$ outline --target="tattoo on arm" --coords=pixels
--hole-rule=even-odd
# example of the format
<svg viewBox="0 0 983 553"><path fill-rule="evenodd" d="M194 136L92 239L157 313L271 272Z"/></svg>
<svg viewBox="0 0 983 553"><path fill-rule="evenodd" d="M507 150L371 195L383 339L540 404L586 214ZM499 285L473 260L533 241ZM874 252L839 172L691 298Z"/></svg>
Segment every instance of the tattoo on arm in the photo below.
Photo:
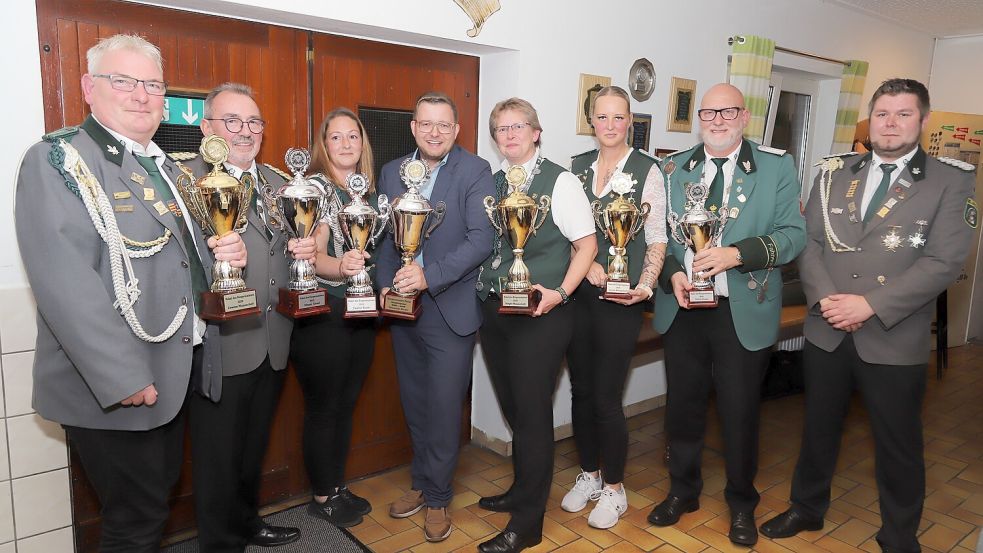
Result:
<svg viewBox="0 0 983 553"><path fill-rule="evenodd" d="M647 246L645 257L639 283L646 285L654 289L657 284L659 273L661 272L665 259L666 243L654 243Z"/></svg>

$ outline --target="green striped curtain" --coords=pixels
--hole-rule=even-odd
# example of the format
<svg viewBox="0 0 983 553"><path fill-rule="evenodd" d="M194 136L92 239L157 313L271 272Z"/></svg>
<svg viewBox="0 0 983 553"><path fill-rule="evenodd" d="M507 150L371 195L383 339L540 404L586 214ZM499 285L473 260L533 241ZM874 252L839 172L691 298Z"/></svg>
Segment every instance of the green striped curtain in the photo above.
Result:
<svg viewBox="0 0 983 553"><path fill-rule="evenodd" d="M746 104L751 116L750 121L743 134L747 138L759 142L763 140L768 104L768 94L775 48L775 42L770 39L757 36L745 35L735 37L732 48L729 82L743 92Z"/></svg>
<svg viewBox="0 0 983 553"><path fill-rule="evenodd" d="M868 71L868 62L859 60L850 60L848 65L843 68L840 94L836 116L833 142L830 153L852 152L856 126L858 120L866 78Z"/></svg>

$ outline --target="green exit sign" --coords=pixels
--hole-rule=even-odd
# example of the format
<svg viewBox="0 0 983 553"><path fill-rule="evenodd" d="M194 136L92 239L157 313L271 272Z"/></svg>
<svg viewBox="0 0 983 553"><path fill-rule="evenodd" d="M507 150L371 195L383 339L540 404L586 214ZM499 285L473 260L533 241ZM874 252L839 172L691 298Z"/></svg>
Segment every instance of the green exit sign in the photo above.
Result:
<svg viewBox="0 0 983 553"><path fill-rule="evenodd" d="M200 98L193 98L174 96L165 96L164 112L162 122L167 124L191 126L198 126L204 116L204 100Z"/></svg>

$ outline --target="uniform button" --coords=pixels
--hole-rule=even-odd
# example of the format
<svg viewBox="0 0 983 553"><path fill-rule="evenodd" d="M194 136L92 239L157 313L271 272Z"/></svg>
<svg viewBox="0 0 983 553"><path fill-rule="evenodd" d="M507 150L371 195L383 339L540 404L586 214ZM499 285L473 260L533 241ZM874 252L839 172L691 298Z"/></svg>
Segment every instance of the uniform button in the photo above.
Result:
<svg viewBox="0 0 983 553"><path fill-rule="evenodd" d="M860 277L860 275L856 273L852 274L852 278L856 279Z"/></svg>
<svg viewBox="0 0 983 553"><path fill-rule="evenodd" d="M181 305L187 305L187 297L182 297Z"/></svg>
<svg viewBox="0 0 983 553"><path fill-rule="evenodd" d="M189 268L189 264L185 261L181 261L181 267L184 268Z"/></svg>
<svg viewBox="0 0 983 553"><path fill-rule="evenodd" d="M191 342L191 337L187 336L183 336L185 337L182 337L182 342L186 344Z"/></svg>
<svg viewBox="0 0 983 553"><path fill-rule="evenodd" d="M863 251L864 250L860 247L857 247L855 251L859 253Z"/></svg>
<svg viewBox="0 0 983 553"><path fill-rule="evenodd" d="M275 250L271 249L270 251L270 255L273 256L275 255Z"/></svg>
<svg viewBox="0 0 983 553"><path fill-rule="evenodd" d="M276 283L275 279L271 279L270 283L271 285L272 286L276 284Z"/></svg>

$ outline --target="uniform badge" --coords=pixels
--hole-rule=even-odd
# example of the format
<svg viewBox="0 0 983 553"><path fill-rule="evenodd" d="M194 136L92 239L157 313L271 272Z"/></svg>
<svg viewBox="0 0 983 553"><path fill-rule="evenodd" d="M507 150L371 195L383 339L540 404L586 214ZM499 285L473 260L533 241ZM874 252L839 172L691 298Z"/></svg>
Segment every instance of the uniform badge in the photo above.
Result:
<svg viewBox="0 0 983 553"><path fill-rule="evenodd" d="M882 275L878 275L876 279L879 284L883 286L886 284L886 277Z"/></svg>
<svg viewBox="0 0 983 553"><path fill-rule="evenodd" d="M878 212L877 211L877 216L881 218L885 218L888 214L890 212L890 208L886 206L882 206Z"/></svg>
<svg viewBox="0 0 983 553"><path fill-rule="evenodd" d="M893 208L897 203L897 199L893 198L889 198L885 204L885 207L889 209Z"/></svg>
<svg viewBox="0 0 983 553"><path fill-rule="evenodd" d="M744 160L746 161L743 161L742 165L746 174L751 172L751 162L748 160Z"/></svg>
<svg viewBox="0 0 983 553"><path fill-rule="evenodd" d="M853 180L850 184L846 194L846 198L850 198L854 197L858 186L860 181L859 180Z"/></svg>
<svg viewBox="0 0 983 553"><path fill-rule="evenodd" d="M978 225L978 207L976 201L972 198L967 198L966 205L964 211L964 220L971 228L976 229Z"/></svg>
<svg viewBox="0 0 983 553"><path fill-rule="evenodd" d="M143 176L135 172L133 172L130 177L131 181L132 181L142 186L145 183L146 177Z"/></svg>
<svg viewBox="0 0 983 553"><path fill-rule="evenodd" d="M838 215L843 213L843 208L837 208L839 207L835 208L831 208L830 210L831 214L833 214Z"/></svg>
<svg viewBox="0 0 983 553"><path fill-rule="evenodd" d="M734 207L730 209L729 218L734 219L738 217L740 211L738 207Z"/></svg>
<svg viewBox="0 0 983 553"><path fill-rule="evenodd" d="M117 192L113 192L113 198L117 200L122 199L127 199L131 197L131 193L128 191L121 191Z"/></svg>
<svg viewBox="0 0 983 553"><path fill-rule="evenodd" d="M921 170L919 167L915 167L911 169L911 173L914 175L918 175L921 174Z"/></svg>
<svg viewBox="0 0 983 553"><path fill-rule="evenodd" d="M739 179L735 179L735 183L740 184L744 183L743 182L743 178L737 178ZM738 191L740 191L742 187L738 187Z"/></svg>
<svg viewBox="0 0 983 553"><path fill-rule="evenodd" d="M130 204L124 204L122 205L115 205L114 207L114 211L117 212L133 212L134 210L134 206Z"/></svg>
<svg viewBox="0 0 983 553"><path fill-rule="evenodd" d="M745 195L743 194L739 194L737 197L738 201L742 203L746 202L747 199Z"/></svg>
<svg viewBox="0 0 983 553"><path fill-rule="evenodd" d="M672 160L670 160L664 165L663 170L667 177L672 175L676 168L676 163Z"/></svg>
<svg viewBox="0 0 983 553"><path fill-rule="evenodd" d="M146 187L143 190L143 199L146 201L153 201L155 198L155 189Z"/></svg>
<svg viewBox="0 0 983 553"><path fill-rule="evenodd" d="M903 238L897 233L901 226L891 226L890 232L883 237L882 243L888 251L893 252L904 245Z"/></svg>
<svg viewBox="0 0 983 553"><path fill-rule="evenodd" d="M107 152L115 156L119 155L119 151L116 147L116 146L111 145L107 145L106 148L107 148Z"/></svg>
<svg viewBox="0 0 983 553"><path fill-rule="evenodd" d="M905 187L905 188L909 188L913 185L911 183L902 177L897 179L897 183Z"/></svg>
<svg viewBox="0 0 983 553"><path fill-rule="evenodd" d="M168 212L168 208L166 206L163 201L159 201L155 203L154 202L153 207L156 211L158 215L163 215Z"/></svg>
<svg viewBox="0 0 983 553"><path fill-rule="evenodd" d="M698 162L694 159L691 159L689 163L689 166L688 171L692 172L697 163Z"/></svg>
<svg viewBox="0 0 983 553"><path fill-rule="evenodd" d="M925 227L927 226L927 221L923 220L919 220L914 222L918 227L915 233L912 234L907 237L908 242L911 247L916 249L925 245L926 241L924 234Z"/></svg>

